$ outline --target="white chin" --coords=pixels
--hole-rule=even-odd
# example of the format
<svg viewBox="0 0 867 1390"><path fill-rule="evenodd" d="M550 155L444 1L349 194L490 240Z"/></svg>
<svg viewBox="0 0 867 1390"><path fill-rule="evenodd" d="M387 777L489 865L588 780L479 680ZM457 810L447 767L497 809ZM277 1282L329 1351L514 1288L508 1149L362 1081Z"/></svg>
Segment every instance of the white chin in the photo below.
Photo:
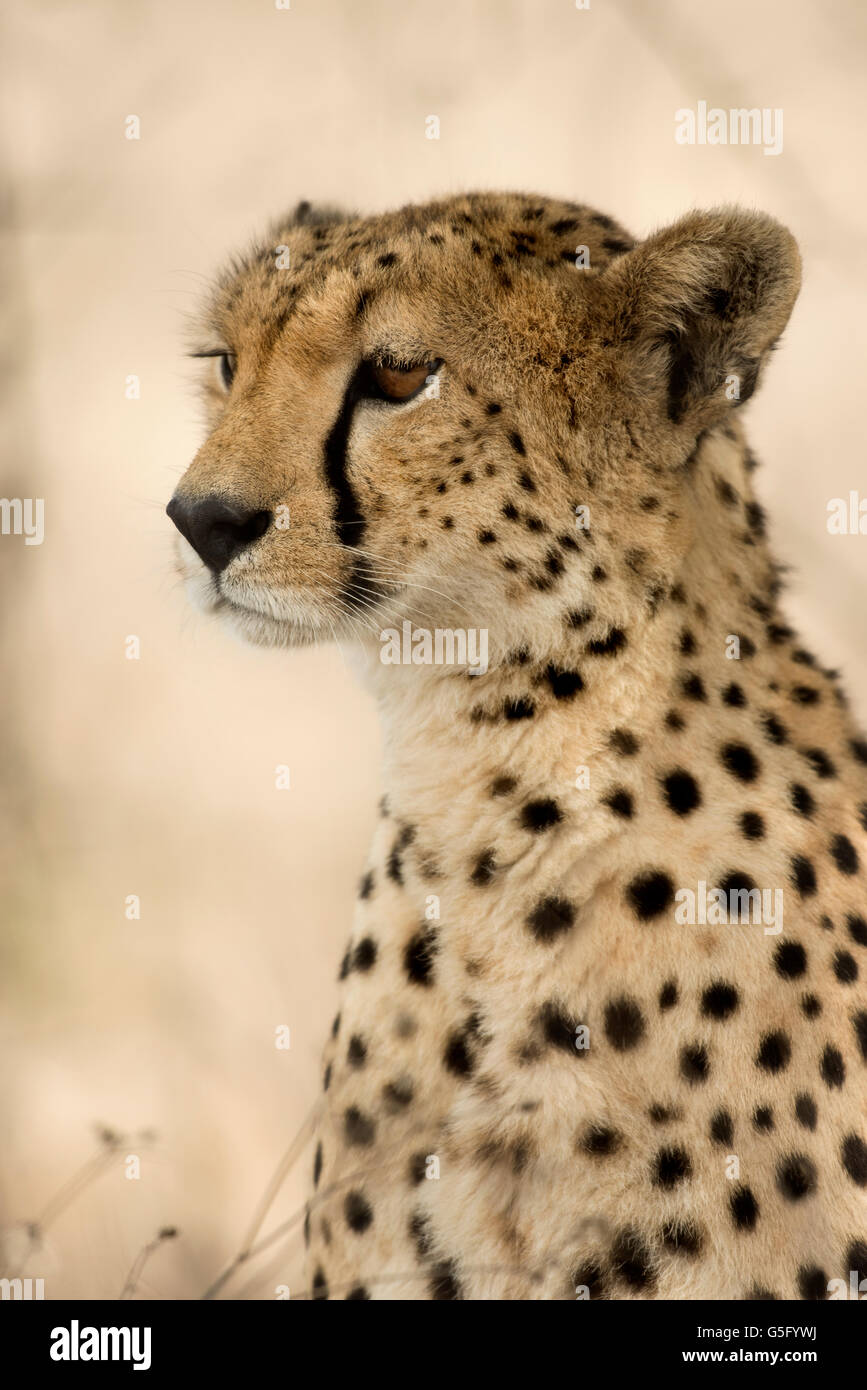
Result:
<svg viewBox="0 0 867 1390"><path fill-rule="evenodd" d="M219 590L211 573L202 565L188 571L185 576L185 587L192 605L201 612L216 616L238 636L254 645L270 647L296 647L309 645L320 639L321 627L315 617L300 610L291 616L283 616L279 611L280 605L269 599L268 607L278 607L278 612L264 612L245 603L236 601Z"/></svg>
<svg viewBox="0 0 867 1390"><path fill-rule="evenodd" d="M225 600L216 608L219 617L237 636L254 645L269 647L296 647L310 645L316 642L320 636L316 627L291 620L276 618L249 610Z"/></svg>

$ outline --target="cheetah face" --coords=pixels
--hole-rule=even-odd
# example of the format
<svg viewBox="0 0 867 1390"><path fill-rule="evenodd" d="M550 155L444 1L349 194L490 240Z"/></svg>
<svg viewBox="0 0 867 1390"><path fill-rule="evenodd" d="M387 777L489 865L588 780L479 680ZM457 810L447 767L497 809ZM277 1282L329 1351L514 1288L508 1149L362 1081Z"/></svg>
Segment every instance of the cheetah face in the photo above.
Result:
<svg viewBox="0 0 867 1390"><path fill-rule="evenodd" d="M485 626L504 651L567 604L578 611L602 574L611 618L622 621L658 600L690 539L677 505L697 439L752 393L763 358L784 326L798 287L798 256L789 233L766 217L732 210L692 215L637 246L610 218L576 205L514 195L462 196L369 219L352 219L300 205L293 217L221 278L207 308L195 356L203 358L209 433L167 508L179 531L179 565L194 599L258 644L293 645L334 637L376 641L383 626Z"/></svg>

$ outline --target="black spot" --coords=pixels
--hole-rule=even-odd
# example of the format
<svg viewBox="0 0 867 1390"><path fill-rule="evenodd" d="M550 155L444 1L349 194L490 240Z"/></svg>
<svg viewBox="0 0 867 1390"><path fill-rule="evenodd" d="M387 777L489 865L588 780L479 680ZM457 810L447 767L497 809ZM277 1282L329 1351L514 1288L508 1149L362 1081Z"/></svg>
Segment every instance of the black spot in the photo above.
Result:
<svg viewBox="0 0 867 1390"><path fill-rule="evenodd" d="M356 1068L360 1068L365 1064L367 1057L367 1048L365 1042L358 1034L354 1034L350 1039L347 1051L347 1060L350 1065Z"/></svg>
<svg viewBox="0 0 867 1390"><path fill-rule="evenodd" d="M565 1013L561 1007L552 1001L548 1001L540 1008L538 1020L546 1043L559 1048L577 1059L586 1057L588 1049L576 1048L576 1027L574 1021Z"/></svg>
<svg viewBox="0 0 867 1390"><path fill-rule="evenodd" d="M535 707L533 702L526 698L511 698L504 701L503 713L506 720L517 721L532 718L535 713Z"/></svg>
<svg viewBox="0 0 867 1390"><path fill-rule="evenodd" d="M323 1151L321 1142L318 1142L314 1157L313 1174L313 1181L314 1187L318 1186L322 1171L323 1165Z"/></svg>
<svg viewBox="0 0 867 1390"><path fill-rule="evenodd" d="M855 1240L850 1243L846 1252L846 1264L847 1272L854 1270L859 1277L859 1281L867 1276L867 1241L861 1240Z"/></svg>
<svg viewBox="0 0 867 1390"><path fill-rule="evenodd" d="M732 1117L728 1111L721 1109L714 1113L711 1119L709 1134L713 1142L723 1146L731 1146L733 1139L734 1127Z"/></svg>
<svg viewBox="0 0 867 1390"><path fill-rule="evenodd" d="M732 707L743 707L746 703L746 698L742 689L737 683L733 682L722 692L722 698L724 703Z"/></svg>
<svg viewBox="0 0 867 1390"><path fill-rule="evenodd" d="M824 779L836 777L837 771L833 762L822 749L801 750L802 755L810 764L813 770L819 778Z"/></svg>
<svg viewBox="0 0 867 1390"><path fill-rule="evenodd" d="M411 1103L414 1093L413 1085L408 1078L402 1078L396 1081L388 1083L384 1086L382 1091L383 1099L387 1109L394 1114L404 1109Z"/></svg>
<svg viewBox="0 0 867 1390"><path fill-rule="evenodd" d="M688 698L698 702L703 702L707 701L707 694L703 683L699 675L695 673L692 673L683 677L681 681L681 689L683 694Z"/></svg>
<svg viewBox="0 0 867 1390"><path fill-rule="evenodd" d="M559 668L553 665L549 665L546 670L546 679L555 698L559 700L565 700L570 699L583 688L584 683L582 678L578 672Z"/></svg>
<svg viewBox="0 0 867 1390"><path fill-rule="evenodd" d="M777 973L782 977L788 979L795 979L803 976L807 968L807 958L805 948L798 942L781 942L776 948L774 962Z"/></svg>
<svg viewBox="0 0 867 1390"><path fill-rule="evenodd" d="M849 1178L857 1185L861 1187L867 1186L867 1145L861 1137L854 1133L850 1133L844 1137L841 1146L841 1162Z"/></svg>
<svg viewBox="0 0 867 1390"><path fill-rule="evenodd" d="M685 1080L694 1086L706 1082L710 1069L708 1055L705 1046L700 1044L686 1044L680 1051L680 1071Z"/></svg>
<svg viewBox="0 0 867 1390"><path fill-rule="evenodd" d="M810 860L801 855L793 857L791 861L792 881L802 896L811 896L816 892L817 882L815 870Z"/></svg>
<svg viewBox="0 0 867 1390"><path fill-rule="evenodd" d="M490 882L496 870L496 864L495 853L493 849L489 848L481 852L475 863L470 876L471 882L477 886L484 886Z"/></svg>
<svg viewBox="0 0 867 1390"><path fill-rule="evenodd" d="M622 788L616 788L603 799L603 804L607 805L614 813L624 818L632 818L634 811L633 798L629 792Z"/></svg>
<svg viewBox="0 0 867 1390"><path fill-rule="evenodd" d="M604 1013L604 1028L607 1039L616 1050L625 1051L637 1046L643 1038L646 1030L643 1014L637 1002L631 997L623 996L607 1003Z"/></svg>
<svg viewBox="0 0 867 1390"><path fill-rule="evenodd" d="M762 724L768 741L777 745L784 745L788 740L789 735L786 728L774 714L767 712L762 715Z"/></svg>
<svg viewBox="0 0 867 1390"><path fill-rule="evenodd" d="M758 839L763 838L765 831L764 820L759 813L752 811L747 811L741 814L739 824L744 837L748 839Z"/></svg>
<svg viewBox="0 0 867 1390"><path fill-rule="evenodd" d="M847 926L850 934L854 942L861 946L867 947L867 920L858 914L849 914L847 917Z"/></svg>
<svg viewBox="0 0 867 1390"><path fill-rule="evenodd" d="M429 1220L423 1213L416 1211L411 1214L408 1226L409 1235L415 1247L417 1256L420 1261L425 1260L430 1253L433 1244Z"/></svg>
<svg viewBox="0 0 867 1390"><path fill-rule="evenodd" d="M417 1153L411 1156L408 1168L408 1177L411 1185L418 1186L426 1178L427 1156L423 1153Z"/></svg>
<svg viewBox="0 0 867 1390"><path fill-rule="evenodd" d="M501 797L509 794L517 787L517 779L511 776L504 775L496 778L491 785L491 795L494 797Z"/></svg>
<svg viewBox="0 0 867 1390"><path fill-rule="evenodd" d="M732 894L743 892L749 893L756 890L755 882L750 876L740 871L731 871L721 879L719 886L729 900Z"/></svg>
<svg viewBox="0 0 867 1390"><path fill-rule="evenodd" d="M523 439L517 431L512 431L507 435L511 446L520 456L526 456L526 450Z"/></svg>
<svg viewBox="0 0 867 1390"><path fill-rule="evenodd" d="M763 1036L756 1056L755 1063L758 1068L773 1073L779 1072L788 1066L791 1056L791 1044L786 1034L781 1031L774 1031Z"/></svg>
<svg viewBox="0 0 867 1390"><path fill-rule="evenodd" d="M831 854L840 872L849 876L853 875L858 872L859 862L858 855L852 843L846 835L839 833L831 839L830 850Z"/></svg>
<svg viewBox="0 0 867 1390"><path fill-rule="evenodd" d="M841 1088L845 1079L845 1064L841 1052L831 1044L826 1044L820 1062L820 1073L823 1080L829 1089Z"/></svg>
<svg viewBox="0 0 867 1390"><path fill-rule="evenodd" d="M667 980L663 985L660 990L658 998L658 1003L660 1010L665 1011L676 1005L678 1001L679 995L677 984L674 980Z"/></svg>
<svg viewBox="0 0 867 1390"><path fill-rule="evenodd" d="M404 968L410 981L416 985L430 986L433 982L433 958L437 949L437 940L435 931L428 926L419 930L409 941L404 950Z"/></svg>
<svg viewBox="0 0 867 1390"><path fill-rule="evenodd" d="M329 1296L329 1290L326 1277L321 1267L317 1267L313 1278L312 1289L312 1296L314 1300L327 1300Z"/></svg>
<svg viewBox="0 0 867 1390"><path fill-rule="evenodd" d="M541 799L529 802L521 809L520 821L523 828L530 831L539 832L548 829L562 821L563 815L556 801L552 799Z"/></svg>
<svg viewBox="0 0 867 1390"><path fill-rule="evenodd" d="M652 1123L657 1124L664 1124L682 1118L682 1113L677 1107L668 1107L657 1104L653 1104L648 1111L648 1115Z"/></svg>
<svg viewBox="0 0 867 1390"><path fill-rule="evenodd" d="M346 1296L345 1301L370 1301L371 1296L368 1290L362 1285L355 1285Z"/></svg>
<svg viewBox="0 0 867 1390"><path fill-rule="evenodd" d="M367 872L363 877L360 883L359 890L359 898L364 899L368 899L372 894L375 880L372 872Z"/></svg>
<svg viewBox="0 0 867 1390"><path fill-rule="evenodd" d="M671 905L674 890L671 878L665 873L655 870L651 870L634 878L627 887L626 892L627 899L636 915L641 920L648 921L662 913Z"/></svg>
<svg viewBox="0 0 867 1390"><path fill-rule="evenodd" d="M615 1129L602 1125L590 1125L581 1140L581 1147L589 1154L597 1157L608 1156L614 1153L621 1147L622 1137Z"/></svg>
<svg viewBox="0 0 867 1390"><path fill-rule="evenodd" d="M680 1146L662 1148L657 1154L653 1163L652 1180L654 1185L669 1189L674 1187L680 1182L689 1178L692 1173L692 1166L688 1153Z"/></svg>
<svg viewBox="0 0 867 1390"><path fill-rule="evenodd" d="M615 751L625 756L634 756L638 751L640 746L638 740L631 732L621 729L614 729L609 736L609 744Z"/></svg>
<svg viewBox="0 0 867 1390"><path fill-rule="evenodd" d="M770 1107L765 1106L761 1107L757 1107L753 1115L753 1124L756 1129L762 1132L767 1132L773 1130L774 1126L774 1121L773 1112Z"/></svg>
<svg viewBox="0 0 867 1390"><path fill-rule="evenodd" d="M721 748L720 753L722 763L733 776L744 782L754 782L759 774L760 767L758 761L750 748L743 744L735 743L728 743Z"/></svg>
<svg viewBox="0 0 867 1390"><path fill-rule="evenodd" d="M730 1017L738 1007L739 999L737 990L732 984L722 981L716 981L705 989L702 995L701 1006L702 1014L718 1020L724 1020Z"/></svg>
<svg viewBox="0 0 867 1390"><path fill-rule="evenodd" d="M792 688L791 695L794 702L805 706L815 704L819 702L821 698L821 694L819 690L815 688L803 685L797 685Z"/></svg>
<svg viewBox="0 0 867 1390"><path fill-rule="evenodd" d="M867 765L867 740L861 739L854 739L849 742L850 749L854 757L863 764Z"/></svg>
<svg viewBox="0 0 867 1390"><path fill-rule="evenodd" d="M836 952L833 962L834 974L839 982L845 984L852 984L858 977L858 965L853 955L847 951L840 950Z"/></svg>
<svg viewBox="0 0 867 1390"><path fill-rule="evenodd" d="M800 1201L814 1192L817 1186L817 1173L815 1165L808 1156L801 1154L793 1154L785 1157L778 1163L776 1173L777 1187L785 1199L791 1201Z"/></svg>
<svg viewBox="0 0 867 1390"><path fill-rule="evenodd" d="M586 1288L590 1299L597 1299L605 1297L605 1280L602 1268L597 1261L591 1260L575 1268L570 1277L570 1284L573 1291Z"/></svg>
<svg viewBox="0 0 867 1390"><path fill-rule="evenodd" d="M637 1232L627 1229L617 1235L611 1249L611 1258L612 1272L632 1288L647 1288L655 1282L649 1252L645 1244Z"/></svg>
<svg viewBox="0 0 867 1390"><path fill-rule="evenodd" d="M448 1036L443 1054L443 1062L447 1070L456 1076L463 1077L469 1076L473 1072L475 1065L475 1061L469 1048L466 1030L455 1030Z"/></svg>
<svg viewBox="0 0 867 1390"><path fill-rule="evenodd" d="M665 1248L673 1253L690 1257L698 1256L702 1248L703 1240L700 1228L691 1220L668 1222L662 1229L661 1236Z"/></svg>
<svg viewBox="0 0 867 1390"><path fill-rule="evenodd" d="M814 814L816 802L810 792L801 784L794 783L790 786L789 791L790 800L793 808L801 815L808 818Z"/></svg>
<svg viewBox="0 0 867 1390"><path fill-rule="evenodd" d="M803 1092L796 1095L794 1109L796 1118L802 1126L811 1130L815 1130L817 1125L818 1113L816 1102L809 1094Z"/></svg>
<svg viewBox="0 0 867 1390"><path fill-rule="evenodd" d="M663 786L667 802L671 810L681 816L687 815L701 805L701 795L698 785L692 775L682 769L676 769L663 778Z"/></svg>
<svg viewBox="0 0 867 1390"><path fill-rule="evenodd" d="M738 1184L730 1193L729 1202L733 1221L736 1228L743 1231L751 1231L755 1229L759 1214L759 1207L756 1199L752 1191L749 1187Z"/></svg>
<svg viewBox="0 0 867 1390"><path fill-rule="evenodd" d="M478 539L480 543L485 545L495 543L497 539L496 534L487 528L478 532Z"/></svg>
<svg viewBox="0 0 867 1390"><path fill-rule="evenodd" d="M463 1296L460 1285L457 1279L455 1267L452 1261L444 1261L435 1266L429 1286L430 1295L433 1301L448 1301L461 1300Z"/></svg>
<svg viewBox="0 0 867 1390"><path fill-rule="evenodd" d="M572 610L566 613L566 622L569 627L575 629L579 629L585 626L594 617L593 610L587 608L580 610Z"/></svg>
<svg viewBox="0 0 867 1390"><path fill-rule="evenodd" d="M586 648L588 654L594 656L613 656L625 648L627 644L626 634L619 627L610 629L605 638L589 642Z"/></svg>
<svg viewBox="0 0 867 1390"><path fill-rule="evenodd" d="M824 1270L817 1266L801 1266L798 1272L798 1286L801 1298L805 1300L816 1301L822 1301L828 1298L828 1279Z"/></svg>
<svg viewBox="0 0 867 1390"><path fill-rule="evenodd" d="M527 924L536 940L548 943L572 927L575 917L575 908L571 902L560 897L548 896L539 901L527 918Z"/></svg>
<svg viewBox="0 0 867 1390"><path fill-rule="evenodd" d="M377 944L372 937L366 936L357 943L351 956L350 969L364 973L371 969L377 959L378 949Z"/></svg>
<svg viewBox="0 0 867 1390"><path fill-rule="evenodd" d="M344 1113L344 1131L346 1142L351 1145L357 1145L366 1147L373 1144L375 1137L375 1125L372 1119L364 1114L356 1106L350 1106Z"/></svg>
<svg viewBox="0 0 867 1390"><path fill-rule="evenodd" d="M359 1191L350 1191L346 1196L344 1202L344 1212L348 1226L353 1231L360 1234L369 1228L373 1220L373 1210L369 1203Z"/></svg>
<svg viewBox="0 0 867 1390"><path fill-rule="evenodd" d="M852 1021L856 1039L863 1060L867 1063L867 1010L857 1010L853 1015Z"/></svg>

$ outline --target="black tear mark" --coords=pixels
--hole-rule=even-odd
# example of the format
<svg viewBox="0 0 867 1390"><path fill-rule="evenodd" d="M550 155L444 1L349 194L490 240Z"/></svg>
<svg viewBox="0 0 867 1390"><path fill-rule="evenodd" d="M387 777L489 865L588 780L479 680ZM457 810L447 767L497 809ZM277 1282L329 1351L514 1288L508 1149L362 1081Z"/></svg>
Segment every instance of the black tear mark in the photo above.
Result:
<svg viewBox="0 0 867 1390"><path fill-rule="evenodd" d="M340 410L325 443L324 462L326 480L335 497L333 517L338 539L345 545L356 547L361 543L366 529L366 521L353 487L348 477L346 452L355 406L361 398L362 369L358 368L348 383Z"/></svg>

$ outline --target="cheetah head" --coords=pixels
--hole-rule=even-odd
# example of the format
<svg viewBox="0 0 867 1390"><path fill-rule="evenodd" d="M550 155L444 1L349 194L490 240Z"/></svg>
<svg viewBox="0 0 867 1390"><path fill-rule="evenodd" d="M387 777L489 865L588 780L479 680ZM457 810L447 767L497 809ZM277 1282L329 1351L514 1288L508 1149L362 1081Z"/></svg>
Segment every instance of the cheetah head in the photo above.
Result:
<svg viewBox="0 0 867 1390"><path fill-rule="evenodd" d="M767 216L732 208L693 214L638 244L609 218L579 205L517 195L467 195L362 220L304 204L219 280L206 309L195 355L206 359L209 433L167 507L179 533L179 566L199 606L218 613L248 639L267 645L296 645L333 637L375 641L385 625L484 625L505 652L529 630L562 620L564 604L580 614L592 585L604 577L608 619L622 624L650 611L672 581L692 538L682 501L699 441L717 429L735 435L731 415L755 390L762 364L787 322L799 285L799 257L791 234Z"/></svg>

